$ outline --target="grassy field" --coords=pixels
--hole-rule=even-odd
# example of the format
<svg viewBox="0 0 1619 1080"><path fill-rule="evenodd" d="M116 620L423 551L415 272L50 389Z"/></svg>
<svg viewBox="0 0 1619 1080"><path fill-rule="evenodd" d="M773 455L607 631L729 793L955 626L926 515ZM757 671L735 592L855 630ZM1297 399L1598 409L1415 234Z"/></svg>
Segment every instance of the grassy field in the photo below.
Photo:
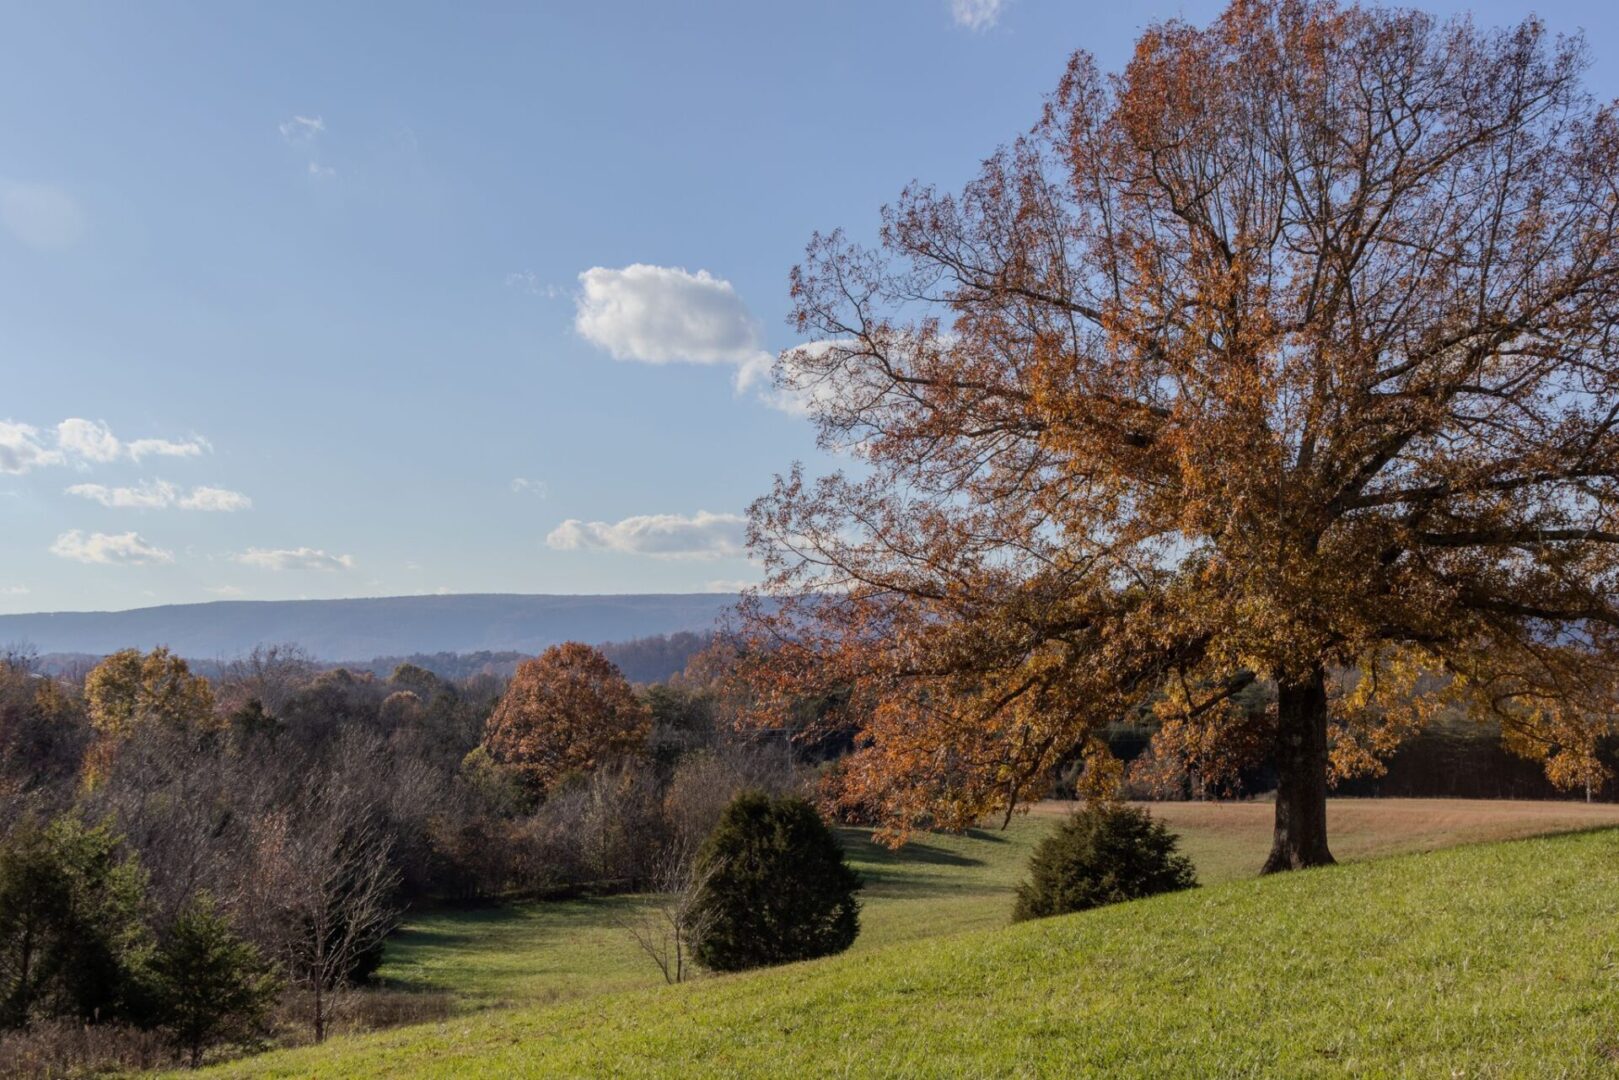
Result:
<svg viewBox="0 0 1619 1080"><path fill-rule="evenodd" d="M397 988L453 992L464 1007L555 1002L620 990L660 986L664 979L621 926L646 901L638 897L610 897L425 914L414 919L391 941L381 979ZM872 842L867 830L845 830L843 837L849 857L864 877L862 931L853 951L865 952L914 938L1005 925L1009 917L1011 891L1034 843L1052 826L1049 817L1017 818L1005 832L976 830L963 836L926 836L897 852Z"/></svg>
<svg viewBox="0 0 1619 1080"><path fill-rule="evenodd" d="M398 988L451 992L462 1010L512 1004L555 1003L599 994L661 985L662 977L619 926L643 901L633 896L432 913L414 918L391 943L382 978ZM925 836L896 852L872 843L866 830L844 830L843 837L852 861L864 875L862 933L853 950L858 954L917 938L1004 926L1030 849L1071 804L1047 803L1013 820L1007 830L976 830L963 836ZM1619 806L1599 804L1441 800L1334 800L1328 812L1334 848L1340 859L1358 859L1619 822ZM1254 875L1269 846L1272 808L1266 803L1154 804L1152 809L1178 832L1205 885Z"/></svg>
<svg viewBox="0 0 1619 1080"><path fill-rule="evenodd" d="M1337 799L1328 801L1329 842L1337 860L1346 861L1433 850L1462 844L1521 838L1572 830L1619 824L1619 805L1544 801L1432 799ZM1201 882L1209 884L1255 875L1269 850L1274 808L1265 802L1219 803L1153 803L1148 807L1182 837L1183 847L1196 864ZM1035 809L1034 815L1060 815L1068 812L1069 804L1045 803Z"/></svg>
<svg viewBox="0 0 1619 1080"><path fill-rule="evenodd" d="M1003 838L959 837L917 863L878 853L868 872L888 875L889 897L871 896L873 936L846 956L748 975L706 979L682 987L599 994L564 1003L477 1011L450 1020L262 1056L222 1067L224 1075L295 1076L899 1075L1316 1076L1583 1076L1619 1074L1619 831L1611 830L1366 861L1261 880L1230 879L1200 890L1006 929L1003 904L989 928L932 936L932 925L903 927L881 909L912 903L915 917L939 907L941 927L992 918L989 879L1016 866L1010 855L1039 831L1037 814ZM1424 823L1453 812L1463 836L1576 825L1581 821L1497 804L1475 808L1446 803L1404 807L1338 805L1340 853L1442 844ZM1247 808L1187 808L1169 812L1212 878L1257 861ZM1404 841L1355 834L1392 814L1406 825ZM958 898L946 887L952 873L980 874L979 896ZM487 976L482 993L498 996L519 984ZM1197 815L1237 809L1194 828ZM1607 807L1584 819L1615 819Z"/></svg>

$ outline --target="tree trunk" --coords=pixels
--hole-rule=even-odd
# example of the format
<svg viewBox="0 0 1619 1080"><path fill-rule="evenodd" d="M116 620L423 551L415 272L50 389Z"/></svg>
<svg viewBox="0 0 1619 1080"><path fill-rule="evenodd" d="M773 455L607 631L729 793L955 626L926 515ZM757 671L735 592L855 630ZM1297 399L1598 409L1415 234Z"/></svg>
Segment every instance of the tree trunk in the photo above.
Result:
<svg viewBox="0 0 1619 1080"><path fill-rule="evenodd" d="M1261 872L1267 873L1335 863L1327 844L1326 800L1327 744L1327 708L1324 672L1319 665L1299 676L1279 679L1276 760L1279 782L1276 795L1273 846Z"/></svg>

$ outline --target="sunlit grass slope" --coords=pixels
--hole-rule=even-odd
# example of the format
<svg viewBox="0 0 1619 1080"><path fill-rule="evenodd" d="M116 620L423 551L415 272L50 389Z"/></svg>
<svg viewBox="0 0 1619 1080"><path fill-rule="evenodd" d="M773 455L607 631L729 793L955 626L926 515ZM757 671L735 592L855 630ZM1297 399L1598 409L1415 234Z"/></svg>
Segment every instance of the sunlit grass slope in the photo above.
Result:
<svg viewBox="0 0 1619 1080"><path fill-rule="evenodd" d="M908 941L817 962L668 989L602 995L559 1005L479 1012L445 1022L248 1059L225 1067L224 1074L266 1076L975 1076L1592 1076L1619 1072L1619 831L1608 830L1369 861L1257 880L1247 879L1059 919Z"/></svg>

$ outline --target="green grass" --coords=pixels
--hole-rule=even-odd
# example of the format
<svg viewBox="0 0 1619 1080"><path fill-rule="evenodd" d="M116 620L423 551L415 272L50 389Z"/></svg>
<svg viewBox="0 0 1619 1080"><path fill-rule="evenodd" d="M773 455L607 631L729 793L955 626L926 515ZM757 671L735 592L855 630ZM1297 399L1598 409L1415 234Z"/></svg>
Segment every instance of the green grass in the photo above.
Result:
<svg viewBox="0 0 1619 1080"><path fill-rule="evenodd" d="M619 925L644 901L634 896L421 913L391 942L381 977L387 984L404 989L450 992L462 1011L505 1005L555 1003L599 994L662 985L662 977ZM1068 806L1045 803L1031 815L1014 817L1006 831L987 827L961 836L927 835L896 852L871 841L869 830L841 830L851 861L864 876L862 932L853 949L859 953L918 938L1005 926L1029 852ZM1333 800L1328 807L1334 849L1341 858L1367 858L1599 824L1619 824L1619 806L1472 800ZM1270 839L1272 808L1266 803L1156 805L1151 809L1176 831L1206 885L1252 876L1263 861Z"/></svg>
<svg viewBox="0 0 1619 1080"><path fill-rule="evenodd" d="M614 897L428 913L414 918L391 942L381 979L402 989L451 990L465 1008L553 1002L662 984L662 976L619 925L646 901L638 897ZM927 836L896 852L872 842L867 830L843 830L847 855L864 877L862 931L853 950L863 952L915 938L1004 925L1008 920L1011 891L1033 845L1051 825L1047 818L1017 818L1005 832L978 829L961 836Z"/></svg>
<svg viewBox="0 0 1619 1080"><path fill-rule="evenodd" d="M520 1007L469 1012L449 1020L260 1056L222 1066L222 1075L293 1076L899 1075L1318 1076L1589 1076L1619 1072L1619 830L1469 847L1254 880L1232 880L1196 891L1007 929L1005 900L1028 846L1050 823L1037 818L1015 823L1010 833L927 839L927 850L896 854L852 844L870 883L863 939L844 957L675 987L613 992L615 987L647 984L647 971L599 925L600 903L425 919L389 960L390 978L459 987L470 1003L528 1000ZM1236 873L1240 828L1207 831L1200 863L1223 858ZM556 1002L569 979L595 989ZM1200 844L1183 825L1195 858Z"/></svg>
<svg viewBox="0 0 1619 1080"><path fill-rule="evenodd" d="M1038 923L917 940L807 964L657 990L605 995L549 1007L500 1010L238 1062L222 1070L229 1075L455 1076L796 1075L927 1076L999 1075L1216 1076L1587 1076L1614 1072L1619 1030L1619 831L1452 849L1223 885Z"/></svg>

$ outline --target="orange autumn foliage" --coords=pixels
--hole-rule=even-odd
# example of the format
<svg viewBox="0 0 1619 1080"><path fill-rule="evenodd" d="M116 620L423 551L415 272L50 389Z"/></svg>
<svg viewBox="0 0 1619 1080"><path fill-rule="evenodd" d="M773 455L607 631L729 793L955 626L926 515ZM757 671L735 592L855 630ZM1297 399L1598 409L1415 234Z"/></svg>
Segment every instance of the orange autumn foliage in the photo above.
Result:
<svg viewBox="0 0 1619 1080"><path fill-rule="evenodd" d="M540 656L521 663L488 722L483 746L496 763L512 768L537 794L548 794L565 776L590 770L610 760L640 751L650 729L650 714L616 666L599 651L582 643L570 642L548 648Z"/></svg>
<svg viewBox="0 0 1619 1080"><path fill-rule="evenodd" d="M776 386L815 419L823 447L854 459L854 468L812 480L796 468L752 507L751 539L771 578L747 610L746 650L765 713L780 716L801 696L845 688L862 747L840 778L847 799L879 808L896 836L917 825L963 826L1043 794L1054 767L1110 722L1150 710L1179 750L1225 769L1260 735L1280 777L1271 870L1325 862L1327 778L1367 769L1445 703L1494 723L1561 784L1601 776L1595 749L1614 712L1619 582L1619 118L1584 91L1582 42L1550 38L1537 20L1498 33L1408 10L1361 8L1319 0L1238 0L1206 28L1171 20L1146 28L1126 69L1108 76L1078 52L1033 130L991 157L959 196L916 184L885 210L877 249L818 235L793 277L796 326L811 343L781 355ZM1269 723L1241 723L1230 700L1257 684L1276 688Z"/></svg>

